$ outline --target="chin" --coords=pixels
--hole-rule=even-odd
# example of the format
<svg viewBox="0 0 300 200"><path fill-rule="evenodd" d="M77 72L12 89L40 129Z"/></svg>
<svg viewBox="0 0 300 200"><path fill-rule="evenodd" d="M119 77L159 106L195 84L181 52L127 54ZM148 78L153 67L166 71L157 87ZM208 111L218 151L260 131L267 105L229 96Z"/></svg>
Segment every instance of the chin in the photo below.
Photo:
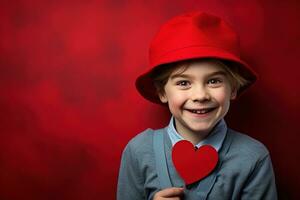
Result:
<svg viewBox="0 0 300 200"><path fill-rule="evenodd" d="M192 131L196 133L202 134L206 134L210 132L212 129L212 127L202 127L200 128L191 128Z"/></svg>
<svg viewBox="0 0 300 200"><path fill-rule="evenodd" d="M209 133L217 123L217 122L213 123L210 123L206 125L203 126L203 124L200 128L200 126L196 127L191 127L191 129L193 132L202 133Z"/></svg>

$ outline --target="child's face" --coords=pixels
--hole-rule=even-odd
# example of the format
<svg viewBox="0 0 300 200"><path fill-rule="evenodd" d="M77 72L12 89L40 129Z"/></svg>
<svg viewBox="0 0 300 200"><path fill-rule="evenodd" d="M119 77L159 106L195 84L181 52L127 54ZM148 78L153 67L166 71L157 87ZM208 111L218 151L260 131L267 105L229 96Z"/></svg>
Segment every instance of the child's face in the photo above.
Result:
<svg viewBox="0 0 300 200"><path fill-rule="evenodd" d="M185 71L181 73L180 68L172 72L164 88L164 94L159 96L163 103L168 103L169 108L175 119L176 128L179 133L184 135L189 134L201 134L201 138L205 138L219 120L225 116L229 108L230 100L236 97L236 92L232 91L230 83L224 70L221 65L212 61L197 61L191 63Z"/></svg>

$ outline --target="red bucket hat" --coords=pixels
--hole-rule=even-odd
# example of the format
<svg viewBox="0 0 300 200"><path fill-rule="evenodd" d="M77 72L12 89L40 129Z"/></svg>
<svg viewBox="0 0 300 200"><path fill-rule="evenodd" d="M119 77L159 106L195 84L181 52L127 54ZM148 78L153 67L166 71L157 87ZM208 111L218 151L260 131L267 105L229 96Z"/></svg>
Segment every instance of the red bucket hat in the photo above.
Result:
<svg viewBox="0 0 300 200"><path fill-rule="evenodd" d="M175 17L164 24L155 36L151 43L149 52L150 68L148 71L139 76L136 81L136 88L142 96L151 102L161 104L161 102L157 94L151 75L155 69L162 67L166 64L191 59L214 58L226 61L230 63L228 67L232 64L237 66L240 75L250 82L238 90L238 95L255 82L257 78L256 73L252 70L248 64L241 60L240 55L238 35L235 32L225 21L218 17L204 12L193 12Z"/></svg>

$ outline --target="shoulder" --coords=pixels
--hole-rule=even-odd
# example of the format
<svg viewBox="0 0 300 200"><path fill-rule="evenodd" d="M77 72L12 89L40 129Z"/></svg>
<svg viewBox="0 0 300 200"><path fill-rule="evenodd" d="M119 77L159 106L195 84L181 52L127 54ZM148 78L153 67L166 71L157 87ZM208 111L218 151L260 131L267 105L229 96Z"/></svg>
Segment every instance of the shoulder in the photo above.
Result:
<svg viewBox="0 0 300 200"><path fill-rule="evenodd" d="M129 152L136 155L139 154L143 154L148 153L153 151L153 137L155 130L149 128L145 130L138 134L129 141L124 150L124 152Z"/></svg>
<svg viewBox="0 0 300 200"><path fill-rule="evenodd" d="M147 129L142 132L138 134L129 141L124 150L122 156L123 163L122 166L126 165L127 166L134 166L133 169L138 171L142 174L147 174L147 176L151 176L156 173L155 172L155 164L153 142L153 137L155 133L156 135L156 131L151 129Z"/></svg>
<svg viewBox="0 0 300 200"><path fill-rule="evenodd" d="M142 148L142 146L152 142L151 141L153 140L153 136L154 130L149 128L145 130L138 134L129 141L127 145L128 146L131 148L136 149Z"/></svg>
<svg viewBox="0 0 300 200"><path fill-rule="evenodd" d="M228 134L232 139L230 147L230 151L233 152L238 153L238 154L243 156L247 159L254 160L261 160L268 156L269 152L265 145L263 144L259 141L243 133L230 129L228 129Z"/></svg>

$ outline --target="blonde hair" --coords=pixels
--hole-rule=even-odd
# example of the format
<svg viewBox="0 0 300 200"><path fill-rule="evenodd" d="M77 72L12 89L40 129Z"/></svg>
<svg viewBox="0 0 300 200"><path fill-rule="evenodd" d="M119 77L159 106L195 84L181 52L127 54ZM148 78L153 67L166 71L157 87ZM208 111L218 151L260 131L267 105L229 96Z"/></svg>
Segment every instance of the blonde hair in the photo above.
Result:
<svg viewBox="0 0 300 200"><path fill-rule="evenodd" d="M178 70L178 74L182 73L189 67L191 63L192 63L198 60L183 60L185 61L181 61L174 63L166 64L162 65L154 70L151 75L157 94L161 94L163 95L165 93L164 88L170 76L174 71ZM249 81L245 78L239 73L239 67L234 63L217 59L211 58L207 58L203 59L200 60L203 60L213 62L219 64L225 71L228 76L229 81L232 89L233 90L239 91L239 89L249 84Z"/></svg>

